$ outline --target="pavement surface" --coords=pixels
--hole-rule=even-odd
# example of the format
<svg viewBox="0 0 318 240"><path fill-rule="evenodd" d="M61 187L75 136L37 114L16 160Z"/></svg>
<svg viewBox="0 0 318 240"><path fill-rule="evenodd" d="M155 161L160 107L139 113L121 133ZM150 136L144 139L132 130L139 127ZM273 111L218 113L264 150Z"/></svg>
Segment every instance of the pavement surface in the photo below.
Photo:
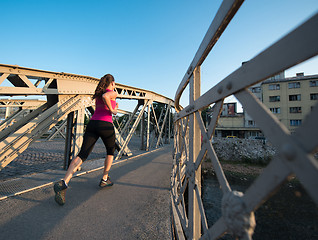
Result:
<svg viewBox="0 0 318 240"><path fill-rule="evenodd" d="M22 153L8 165L0 171L0 182L20 177L25 175L55 170L62 170L64 163L64 158L65 140L57 138L51 141L43 140L39 140L33 143ZM106 154L105 148L103 143L100 138L96 143L92 152L86 161L94 160L104 158ZM142 154L144 151L140 150L141 142L140 137L134 135L130 141L128 145L134 155ZM125 159L125 156L121 157ZM116 150L115 154L118 152Z"/></svg>
<svg viewBox="0 0 318 240"><path fill-rule="evenodd" d="M111 188L102 189L98 187L102 171L103 159L87 161L78 175L71 180L66 195L66 205L60 206L54 202L53 182L61 178L65 172L61 170L54 170L14 179L3 181L1 185L22 185L27 182L34 186L43 184L40 188L13 196L5 197L0 202L0 239L7 239L119 239L171 239L170 186L170 178L172 165L171 144L143 155L125 159L116 163L112 167L110 175L114 184Z"/></svg>

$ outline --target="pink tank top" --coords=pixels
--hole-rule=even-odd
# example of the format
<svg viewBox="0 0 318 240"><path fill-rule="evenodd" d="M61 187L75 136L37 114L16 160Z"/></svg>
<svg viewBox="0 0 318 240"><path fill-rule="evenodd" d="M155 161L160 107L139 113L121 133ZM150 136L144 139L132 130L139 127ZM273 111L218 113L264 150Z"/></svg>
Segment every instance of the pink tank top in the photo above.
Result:
<svg viewBox="0 0 318 240"><path fill-rule="evenodd" d="M91 119L92 120L98 120L110 122L112 123L112 114L111 112L106 105L101 97L95 99L95 111ZM113 110L116 106L116 101L112 100L111 99L111 103ZM107 89L106 92L110 91L112 91Z"/></svg>

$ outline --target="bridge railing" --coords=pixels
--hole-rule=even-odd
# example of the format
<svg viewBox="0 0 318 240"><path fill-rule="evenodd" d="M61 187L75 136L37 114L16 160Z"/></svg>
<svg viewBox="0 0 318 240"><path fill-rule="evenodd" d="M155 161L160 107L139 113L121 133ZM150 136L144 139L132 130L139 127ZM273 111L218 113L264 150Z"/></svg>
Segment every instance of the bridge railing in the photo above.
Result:
<svg viewBox="0 0 318 240"><path fill-rule="evenodd" d="M171 193L174 229L178 239L217 239L227 232L241 239L251 239L255 226L254 212L290 175L295 174L314 201L318 204L318 163L314 158L313 153L318 146L318 108L317 103L304 122L293 135L287 129L247 88L308 59L318 54L318 14L316 14L303 24L272 45L225 78L202 95L200 91L200 69L202 64L219 38L242 4L244 0L224 0L219 9L177 90L175 98L175 108L177 112L175 121L174 163L171 181ZM256 122L264 134L279 151L274 158L245 193L233 191L224 173L211 141L222 109L224 99L233 94L239 101L247 112ZM223 194L221 206L222 215L215 224L209 228L207 222L201 198L201 164L207 154L210 158ZM201 110L214 104L213 117L206 131L201 116ZM182 108L179 103L182 93L189 84L189 105Z"/></svg>

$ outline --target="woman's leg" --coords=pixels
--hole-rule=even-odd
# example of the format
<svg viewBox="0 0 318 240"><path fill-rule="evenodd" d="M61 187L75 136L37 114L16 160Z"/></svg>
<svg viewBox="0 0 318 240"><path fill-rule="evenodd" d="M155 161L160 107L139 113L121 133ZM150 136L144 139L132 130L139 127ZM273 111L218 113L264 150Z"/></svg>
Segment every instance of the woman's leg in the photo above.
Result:
<svg viewBox="0 0 318 240"><path fill-rule="evenodd" d="M94 131L96 123L95 121L90 121L86 129L83 139L83 141L80 152L78 154L72 161L63 179L67 185L71 179L73 175L87 158L92 151L95 144L99 137L99 136L94 133Z"/></svg>
<svg viewBox="0 0 318 240"><path fill-rule="evenodd" d="M115 145L115 133L113 124L109 122L104 122L103 125L104 126L100 128L100 136L105 146L107 153L104 164L104 170L102 175L102 179L106 181L108 177L109 172L113 162L114 157Z"/></svg>
<svg viewBox="0 0 318 240"><path fill-rule="evenodd" d="M66 173L64 178L63 179L66 184L68 184L73 175L81 165L83 163L82 159L78 156L74 158L71 163Z"/></svg>
<svg viewBox="0 0 318 240"><path fill-rule="evenodd" d="M109 171L112 165L113 159L114 156L112 155L107 155L105 159L104 167L103 176L102 174L102 179L106 181L108 176Z"/></svg>

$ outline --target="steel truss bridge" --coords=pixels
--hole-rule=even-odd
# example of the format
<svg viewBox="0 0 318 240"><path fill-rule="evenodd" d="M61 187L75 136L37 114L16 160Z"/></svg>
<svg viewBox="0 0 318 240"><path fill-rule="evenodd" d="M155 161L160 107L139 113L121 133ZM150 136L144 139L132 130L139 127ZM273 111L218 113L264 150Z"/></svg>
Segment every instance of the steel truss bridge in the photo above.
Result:
<svg viewBox="0 0 318 240"><path fill-rule="evenodd" d="M312 199L318 204L318 162L313 158L318 146L318 105L317 103L293 136L272 112L247 89L249 87L313 57L318 54L318 13L281 39L226 77L216 85L201 95L200 87L201 81L200 72L201 66L244 1L240 0L224 0L210 26L182 80L176 92L175 99L175 108L177 112L175 121L174 164L171 180L171 195L173 214L173 220L177 239L218 239L227 232L240 239L252 239L255 223L254 211L276 192L280 186L289 176L294 175L298 178ZM231 95L235 96L260 128L264 134L279 152L249 188L244 193L232 190L213 147L212 138L221 112L224 99ZM206 156L210 158L223 194L221 205L222 215L212 226L208 227L205 212L201 198L201 165ZM214 106L213 116L209 126L205 127L200 113L203 109L212 105ZM189 104L182 109L179 104L181 96L187 86L189 86Z"/></svg>
<svg viewBox="0 0 318 240"><path fill-rule="evenodd" d="M174 234L177 239L217 239L228 233L240 239L251 239L255 226L254 211L273 195L278 188L293 174L297 177L316 204L318 204L318 164L313 155L318 147L318 103L293 136L287 129L247 88L293 66L312 58L318 54L318 13L222 80L216 85L201 95L201 66L243 3L243 0L224 0L211 24L177 90L174 101L156 93L118 84L116 90L122 99L138 99L138 104L131 113L126 112L128 121L125 126L119 126L117 130L117 138L119 149L117 157L130 153L127 145L139 122L146 120L142 130L146 140L142 143L147 150L153 141L156 146L161 145L164 128L170 116L169 112L173 104L177 113L174 120L174 160L171 179L171 203ZM6 127L1 130L0 163L2 169L35 140L61 121L66 119L66 159L77 153L82 139L84 124L85 109L91 109L92 105L91 97L96 86L97 79L90 77L71 74L51 72L6 65L0 65L0 94L4 96L19 96L44 95L48 98L45 103L20 119L12 116ZM232 189L225 175L212 143L212 139L225 98L232 95L236 97L273 145L278 149L278 153L251 186L243 193ZM201 196L201 165L207 155L210 158L223 194L221 205L222 216L212 226L208 226ZM165 104L159 116L153 115L154 140L150 139L150 119L154 102ZM209 126L205 127L200 113L204 108L214 105L214 113ZM187 86L189 86L189 104L183 108L179 104L180 99ZM11 82L14 87L1 86L4 80Z"/></svg>
<svg viewBox="0 0 318 240"><path fill-rule="evenodd" d="M1 130L0 137L0 170L11 162L33 142L51 130L51 134L46 138L51 139L58 134L62 135L66 140L65 157L65 169L73 156L79 152L83 137L85 116L93 113L94 102L91 97L94 92L99 79L91 77L65 73L52 72L9 65L0 64L0 94L4 99L0 99L0 107L5 107L7 113L9 108L16 107L20 109L5 119L0 126ZM132 112L119 109L119 113L123 115L120 122L115 118L116 145L118 152L115 161L125 155L132 155L128 145L139 124L141 139L141 149L148 150L152 147L156 148L162 145L165 139L170 139L170 125L174 101L157 93L116 83L116 90L119 99L137 100L137 104ZM38 100L8 99L8 96L45 96L47 100ZM7 86L9 82L13 86ZM66 132L62 130L66 127ZM159 103L160 108L156 107Z"/></svg>

